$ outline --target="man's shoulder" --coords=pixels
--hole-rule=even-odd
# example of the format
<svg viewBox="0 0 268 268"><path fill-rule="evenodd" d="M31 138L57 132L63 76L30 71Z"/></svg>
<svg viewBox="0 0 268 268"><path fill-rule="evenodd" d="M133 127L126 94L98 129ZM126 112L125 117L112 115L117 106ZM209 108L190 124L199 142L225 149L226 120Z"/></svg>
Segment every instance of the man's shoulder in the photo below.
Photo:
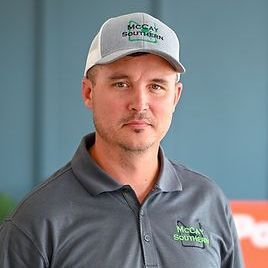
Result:
<svg viewBox="0 0 268 268"><path fill-rule="evenodd" d="M47 248L49 248L53 241L48 239L49 235L56 234L64 225L66 221L66 216L72 215L72 208L70 205L74 192L83 191L80 185L74 177L70 163L68 163L39 185L37 186L22 200L14 211L7 219L5 219L0 229L0 236L6 235L7 238L32 247L44 256Z"/></svg>
<svg viewBox="0 0 268 268"><path fill-rule="evenodd" d="M71 164L67 163L64 167L61 168L43 182L35 187L18 205L14 212L10 215L9 219L19 223L23 223L27 218L45 218L50 214L57 213L66 206L66 202L74 190L79 189L80 185L75 178L72 171Z"/></svg>
<svg viewBox="0 0 268 268"><path fill-rule="evenodd" d="M216 181L206 175L203 174L182 164L178 163L175 163L171 161L171 162L179 177L181 181L183 189L186 190L190 188L193 189L191 190L196 189L196 191L205 193L209 192L211 196L213 193L219 197L220 195L223 199L227 199L226 198L222 190L219 186Z"/></svg>

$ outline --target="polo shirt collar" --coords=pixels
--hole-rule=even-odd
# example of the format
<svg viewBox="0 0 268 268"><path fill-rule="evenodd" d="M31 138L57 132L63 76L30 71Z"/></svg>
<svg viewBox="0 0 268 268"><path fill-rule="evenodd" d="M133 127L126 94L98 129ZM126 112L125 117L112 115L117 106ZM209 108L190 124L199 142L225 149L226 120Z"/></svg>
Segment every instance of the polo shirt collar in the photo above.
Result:
<svg viewBox="0 0 268 268"><path fill-rule="evenodd" d="M83 138L71 162L71 165L74 173L79 182L84 186L89 193L93 195L97 195L103 192L115 191L123 187L122 185L107 174L104 170L100 168L92 158L88 152L88 148L89 148L94 144L95 140L95 134L91 133Z"/></svg>
<svg viewBox="0 0 268 268"><path fill-rule="evenodd" d="M110 176L96 164L96 162L89 156L88 149L94 144L95 138L95 134L91 133L86 136L82 139L80 144L75 154L71 161L72 169L77 179L89 193L93 195L97 195L104 192L110 192L118 190L125 187ZM182 189L181 181L178 174L170 161L165 157L163 149L160 147L159 153L159 157L161 164L160 172L158 181L155 188L159 189L161 191L166 192L177 191L181 191Z"/></svg>
<svg viewBox="0 0 268 268"><path fill-rule="evenodd" d="M161 191L165 192L182 191L182 187L180 175L178 171L177 172L174 166L167 157L165 157L164 151L162 147L160 145L159 152L159 157L161 165L159 177L157 184L156 182L156 187L158 187Z"/></svg>

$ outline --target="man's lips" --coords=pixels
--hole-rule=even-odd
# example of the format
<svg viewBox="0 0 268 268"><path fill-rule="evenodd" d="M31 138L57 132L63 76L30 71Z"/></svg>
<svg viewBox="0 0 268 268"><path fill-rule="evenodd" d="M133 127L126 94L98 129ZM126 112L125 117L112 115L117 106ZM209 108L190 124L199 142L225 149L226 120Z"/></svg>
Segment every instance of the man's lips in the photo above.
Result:
<svg viewBox="0 0 268 268"><path fill-rule="evenodd" d="M131 120L129 121L128 121L123 125L127 126L139 128L143 128L149 126L151 126L150 122L149 122L145 120Z"/></svg>

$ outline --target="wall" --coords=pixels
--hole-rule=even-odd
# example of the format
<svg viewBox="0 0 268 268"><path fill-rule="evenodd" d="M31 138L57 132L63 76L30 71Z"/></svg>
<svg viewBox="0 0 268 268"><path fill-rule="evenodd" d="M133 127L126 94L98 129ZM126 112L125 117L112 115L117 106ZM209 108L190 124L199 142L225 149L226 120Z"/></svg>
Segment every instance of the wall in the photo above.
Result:
<svg viewBox="0 0 268 268"><path fill-rule="evenodd" d="M90 43L97 30L107 18L128 12L143 11L157 16L175 29L181 40L181 58L188 72L181 78L184 84L183 97L174 117L174 121L169 133L163 142L167 154L173 159L210 176L221 186L229 198L238 199L268 199L268 140L267 136L268 88L267 74L268 56L268 33L266 27L268 20L268 2L264 0L247 1L243 0L232 1L208 0L197 1L193 0L184 1L176 0L119 1L59 0L1 0L0 5L1 48L0 53L1 101L0 111L1 125L1 144L0 157L2 174L0 178L0 192L6 192L18 201L33 187L70 159L82 136L93 129L89 112L83 106L80 95L80 87L86 54Z"/></svg>

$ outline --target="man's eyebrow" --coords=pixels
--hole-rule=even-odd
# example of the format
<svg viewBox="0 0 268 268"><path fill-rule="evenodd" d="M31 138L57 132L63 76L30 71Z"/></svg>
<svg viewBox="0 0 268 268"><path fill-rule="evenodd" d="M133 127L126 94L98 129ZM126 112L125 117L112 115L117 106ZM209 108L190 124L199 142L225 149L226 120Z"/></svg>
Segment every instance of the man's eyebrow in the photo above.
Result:
<svg viewBox="0 0 268 268"><path fill-rule="evenodd" d="M130 76L122 73L117 73L113 74L112 73L109 77L108 75L108 80L113 80L128 79L130 78ZM149 82L164 84L162 85L167 85L168 83L169 82L165 79L161 78L154 78L149 80L151 81Z"/></svg>
<svg viewBox="0 0 268 268"><path fill-rule="evenodd" d="M165 85L168 84L168 81L164 79L158 78L153 78L155 79L151 79L151 83L152 82L163 84Z"/></svg>
<svg viewBox="0 0 268 268"><path fill-rule="evenodd" d="M123 79L127 79L130 77L128 75L119 73L114 73L116 74L110 74L112 75L108 76L108 80L114 80Z"/></svg>

